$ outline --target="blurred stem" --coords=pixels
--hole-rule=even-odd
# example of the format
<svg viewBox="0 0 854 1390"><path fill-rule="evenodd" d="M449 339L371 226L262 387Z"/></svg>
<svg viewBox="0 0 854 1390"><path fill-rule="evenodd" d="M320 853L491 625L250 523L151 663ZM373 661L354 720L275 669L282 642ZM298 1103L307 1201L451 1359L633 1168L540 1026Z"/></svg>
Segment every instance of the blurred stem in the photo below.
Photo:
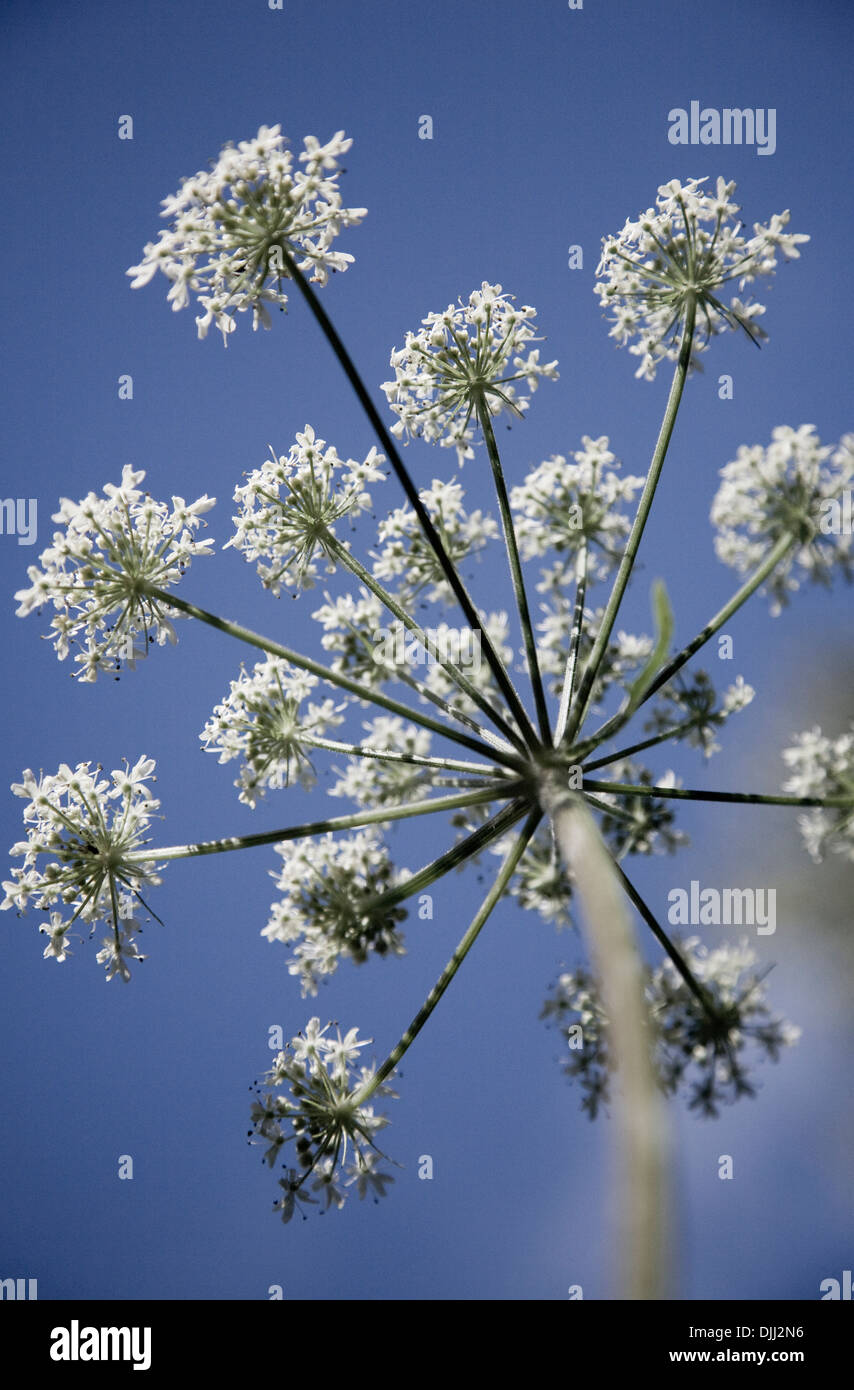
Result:
<svg viewBox="0 0 854 1390"><path fill-rule="evenodd" d="M659 1089L651 1052L652 1040L645 994L643 968L617 870L584 803L566 789L558 773L547 769L542 776L540 799L549 816L561 854L579 890L596 975L600 981L603 1003L610 1025L614 1061L620 1085L614 1102L619 1130L619 1159L621 1170L620 1230L619 1235L621 1299L649 1301L666 1298L669 1227L668 1173L668 1133L665 1104Z"/></svg>

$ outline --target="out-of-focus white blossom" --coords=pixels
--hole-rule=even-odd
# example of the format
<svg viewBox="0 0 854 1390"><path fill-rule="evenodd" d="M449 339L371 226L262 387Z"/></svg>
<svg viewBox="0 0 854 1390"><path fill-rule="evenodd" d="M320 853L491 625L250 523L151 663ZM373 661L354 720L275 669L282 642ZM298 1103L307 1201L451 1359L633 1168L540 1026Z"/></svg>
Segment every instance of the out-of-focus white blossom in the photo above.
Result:
<svg viewBox="0 0 854 1390"><path fill-rule="evenodd" d="M370 954L404 954L403 942L397 927L408 913L398 902L388 907L383 901L383 894L410 876L405 870L395 870L377 830L364 829L347 838L330 833L319 838L285 842L275 847L284 862L280 873L271 872L284 898L272 905L270 921L261 933L269 940L295 945L288 972L299 976L303 994L315 995L321 980L335 971L342 955L362 964Z"/></svg>
<svg viewBox="0 0 854 1390"><path fill-rule="evenodd" d="M854 433L843 436L837 447L822 446L813 425L806 424L796 429L784 425L774 428L769 446L740 446L734 459L720 470L722 481L711 508L711 519L718 532L714 545L719 558L743 573L757 566L773 544L788 533L794 538L794 546L774 570L767 583L775 615L805 578L828 586L838 569L849 581L854 573L851 530L844 525L844 507L854 485Z"/></svg>
<svg viewBox="0 0 854 1390"><path fill-rule="evenodd" d="M646 988L660 1085L669 1094L684 1086L690 1098L689 1105L709 1117L717 1116L719 1105L756 1092L749 1078L749 1049L776 1062L782 1049L797 1042L801 1029L771 1016L761 990L761 975L756 974L757 956L746 940L709 949L696 936L679 943L679 953L706 996L709 1008L704 1008L670 958L654 969L646 968ZM558 1025L569 1046L563 1065L568 1076L579 1081L583 1094L582 1106L593 1119L600 1105L607 1102L610 1088L609 1021L602 1004L597 984L583 968L560 976L540 1015Z"/></svg>
<svg viewBox="0 0 854 1390"><path fill-rule="evenodd" d="M854 861L854 721L849 731L836 739L826 737L819 726L795 735L794 744L783 751L782 758L792 773L781 787L784 793L800 797L848 798L848 806L807 809L797 818L805 845L814 862L821 862L829 850Z"/></svg>

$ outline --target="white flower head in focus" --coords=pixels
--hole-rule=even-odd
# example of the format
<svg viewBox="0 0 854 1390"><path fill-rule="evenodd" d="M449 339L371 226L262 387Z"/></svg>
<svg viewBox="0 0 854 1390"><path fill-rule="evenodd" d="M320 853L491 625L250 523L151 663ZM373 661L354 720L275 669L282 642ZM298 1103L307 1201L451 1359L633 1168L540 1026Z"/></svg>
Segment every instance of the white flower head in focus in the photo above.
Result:
<svg viewBox="0 0 854 1390"><path fill-rule="evenodd" d="M3 883L6 895L0 907L25 912L30 905L50 910L50 925L40 929L51 937L43 955L63 961L68 951L64 936L74 921L107 922L113 931L96 958L108 968L107 978L129 979L128 959L142 959L133 936L141 929L129 912L145 886L161 882L154 863L139 857L150 822L160 803L150 795L147 783L154 773L155 762L142 756L135 765L112 770L109 780L84 762L73 769L63 763L56 774L38 778L28 769L11 791L28 801L23 813L28 839L11 847L12 856L23 856L23 865L12 869L13 880ZM70 919L64 920L61 909L71 909Z"/></svg>
<svg viewBox="0 0 854 1390"><path fill-rule="evenodd" d="M528 394L534 391L541 379L557 379L557 363L540 364L538 350L529 347L536 340L532 324L537 311L529 306L514 307L512 296L502 294L502 286L483 282L480 291L473 291L467 302L427 316L420 331L407 333L404 347L393 351L389 362L395 371L395 379L382 385L392 411L399 417L391 432L399 437L407 434L456 449L460 464L473 456L474 433L468 425L480 398L484 399L491 415L498 415L505 408L520 417L528 406Z"/></svg>
<svg viewBox="0 0 854 1390"><path fill-rule="evenodd" d="M236 782L242 802L254 807L267 788L282 789L297 781L304 787L314 785L315 776L310 757L312 738L322 736L327 729L342 722L341 707L330 698L318 703L311 701L301 710L303 703L319 683L316 676L289 666L283 659L269 657L255 666L251 674L243 670L238 680L232 682L229 694L214 710L200 737L206 751L219 752L219 763L225 763L236 757L243 759Z"/></svg>
<svg viewBox="0 0 854 1390"><path fill-rule="evenodd" d="M258 575L265 587L278 597L283 583L290 582L301 588L313 587L317 571L315 557L317 550L328 557L330 570L334 568L334 525L345 518L354 518L371 507L371 497L366 487L385 478L381 466L385 457L372 448L363 462L344 460L307 424L286 456L274 456L249 475L246 483L235 490L234 499L241 509L233 519L237 530L224 548L235 547L250 561L258 560Z"/></svg>
<svg viewBox="0 0 854 1390"><path fill-rule="evenodd" d="M212 544L194 539L203 514L216 504L206 495L187 505L182 497L173 496L171 509L138 489L146 473L124 466L121 485L106 484L103 499L91 493L77 504L64 497L52 519L66 528L54 533L53 542L39 557L40 565L27 568L32 587L17 592L17 616L25 616L49 604L56 610L51 624L53 645L60 660L67 658L73 646L79 646L77 678L95 682L99 671L115 672L146 654L149 642L177 641L172 621L179 614L149 591L174 586L196 556L212 554Z"/></svg>
<svg viewBox="0 0 854 1390"><path fill-rule="evenodd" d="M375 1165L382 1156L372 1137L389 1122L375 1113L371 1105L359 1104L358 1093L373 1080L374 1072L358 1063L359 1052L371 1041L358 1039L358 1029L352 1027L343 1038L339 1027L336 1038L327 1037L331 1024L322 1028L316 1016L278 1055L258 1090L258 1099L252 1104L250 1142L267 1144L264 1160L272 1167L286 1144L294 1143L296 1166L287 1168L280 1182L284 1194L275 1205L286 1223L293 1217L297 1201L317 1202L302 1191L305 1183L313 1176L312 1188L323 1195L324 1209L343 1206L347 1194L340 1180L345 1172L351 1175L346 1187L358 1180L360 1197L369 1189L381 1196L392 1177L378 1173ZM375 1088L374 1095L395 1097L395 1092L385 1083ZM287 1087L286 1094L278 1094L278 1087Z"/></svg>
<svg viewBox="0 0 854 1390"><path fill-rule="evenodd" d="M211 170L184 180L176 195L164 200L162 216L175 219L170 230L161 232L157 242L146 245L141 263L128 269L133 289L147 284L159 268L172 284L167 297L176 312L188 304L192 290L205 312L195 318L200 339L214 322L225 342L236 325L234 314L252 309L254 328L271 326L267 305L287 306L283 283L290 276L282 255L285 250L303 273L319 284L326 284L330 272L345 270L354 257L331 248L342 227L358 224L366 214L365 208L344 208L338 186L339 160L353 144L340 130L322 147L314 136L305 137L303 151L295 161L278 126L262 126L253 140L226 145Z"/></svg>
<svg viewBox="0 0 854 1390"><path fill-rule="evenodd" d="M769 276L775 271L778 251L787 259L799 257L798 244L809 240L809 236L785 232L791 213L775 214L767 226L755 222L753 237L746 237L736 215L740 209L732 198L736 185L718 177L714 195L701 187L708 179L673 180L659 187L656 206L626 223L618 236L603 239L602 255L596 272L601 282L594 287L603 309L613 318L610 334L621 345L631 342L629 351L642 359L636 375L652 381L661 360L677 361L682 328L690 300L697 305L697 327L692 346L691 367L697 367L696 354L707 347L712 337L730 328L743 328L754 341L766 336L754 321L765 312L763 305L722 298L735 281L739 289L759 278Z"/></svg>

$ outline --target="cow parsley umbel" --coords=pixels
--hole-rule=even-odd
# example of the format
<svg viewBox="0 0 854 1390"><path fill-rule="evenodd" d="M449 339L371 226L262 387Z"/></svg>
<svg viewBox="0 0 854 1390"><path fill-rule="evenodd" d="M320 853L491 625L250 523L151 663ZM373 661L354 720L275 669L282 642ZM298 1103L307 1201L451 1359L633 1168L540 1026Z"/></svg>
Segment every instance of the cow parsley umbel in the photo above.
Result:
<svg viewBox="0 0 854 1390"><path fill-rule="evenodd" d="M628 350L642 359L635 376L653 380L661 360L678 360L681 330L689 309L696 310L701 331L692 342L692 355L702 351L714 335L740 327L755 341L766 336L755 320L766 312L762 304L722 298L735 281L740 289L775 272L778 250L786 259L799 257L798 245L809 240L807 235L785 232L791 213L775 214L768 225L754 223L754 236L746 237L736 216L740 209L733 200L736 184L718 177L714 195L701 187L708 179L672 180L659 188L656 205L625 224L619 236L604 239L597 274L603 281L594 288L603 307L612 317L611 335L622 345L637 337Z"/></svg>
<svg viewBox="0 0 854 1390"><path fill-rule="evenodd" d="M136 923L120 918L120 890L132 901L164 862L276 846L276 898L263 933L311 996L339 970L398 955L425 933L436 883L465 865L495 866L481 903L428 995L378 1068L362 1067L357 1029L332 1037L317 1017L280 1052L253 1105L251 1135L270 1166L284 1164L276 1208L287 1223L302 1206L341 1207L349 1190L380 1197L390 1182L373 1139L382 1122L371 1106L443 998L496 908L509 897L557 926L583 916L593 968L565 979L560 1009L575 1008L589 1032L587 1108L599 1104L612 1061L622 1074L615 1098L622 1152L624 1296L661 1298L667 1176L661 1091L691 1078L692 1100L705 1110L750 1090L741 1042L749 1035L771 1055L794 1035L766 1015L745 952L711 954L671 940L633 880L637 857L677 850L687 839L676 823L680 800L783 805L810 813L808 847L850 850L854 796L849 739L802 738L786 755L793 776L784 794L686 787L663 754L670 743L712 758L728 718L749 705L754 692L738 675L719 699L707 674L682 670L763 584L787 583L796 565L823 580L848 569L849 546L816 515L851 479L850 436L829 459L810 430L776 431L771 445L731 464L714 509L722 557L746 572L734 594L674 656L675 618L663 580L652 583L650 633L626 630L623 607L692 364L719 331L741 326L755 339L761 307L727 297L796 255L806 236L787 232L788 212L746 235L735 220L734 184L672 181L660 187L656 206L604 243L597 293L650 380L665 358L675 364L658 438L644 475L621 472L608 435L590 436L507 480L492 421L502 411L522 420L539 381L558 378L533 345L535 311L486 281L463 302L427 317L391 355L394 379L382 385L394 423L388 428L312 286L351 261L331 244L365 210L342 208L337 182L344 133L291 158L277 125L222 153L211 172L187 181L164 208L174 225L131 271L138 286L163 269L174 309L199 297L201 336L214 321L227 340L241 311L266 324L268 304L285 305L284 280L293 283L354 390L377 440L360 463L326 442L311 424L236 487L233 548L255 565L265 590L299 596L326 571L330 587L310 614L321 626L319 659L287 646L270 638L176 595L173 585L201 548L194 534L210 499L159 505L137 490L143 475L126 470L121 487L61 508L65 525L19 597L21 613L52 602L58 655L80 640L85 675L172 634L174 613L192 617L259 654L216 707L201 736L205 748L238 765L237 787L245 806L261 809L325 785L342 813L189 844L152 848L141 841L151 806L143 761L110 790L83 766L40 784L28 773L21 788L38 829L3 905L48 909L46 956L66 958L65 905L86 920L112 910L113 932L98 959L124 979L136 949ZM411 477L396 442L404 435L454 449L460 466L484 443L499 519L491 518L476 469L472 506L458 478ZM392 859L405 820L442 823L445 836L404 869ZM364 560L356 553L387 468L402 488L401 506L383 504ZM648 927L667 959L650 981L641 967L630 911ZM111 819L100 811L104 798L122 803Z"/></svg>
<svg viewBox="0 0 854 1390"><path fill-rule="evenodd" d="M118 974L125 982L131 977L127 961L140 957L135 937L140 923L129 915L135 902L143 903L142 888L161 882L154 856L148 858L146 833L160 802L151 796L147 783L154 774L155 762L142 756L134 765L113 770L108 780L86 762L72 768L63 763L56 774L37 777L28 768L12 791L27 802L23 815L28 839L11 847L12 856L23 856L23 866L12 868L13 880L3 884L6 895L0 907L25 912L31 907L50 910L49 944L44 953L60 962L66 958L68 931L78 918L93 926L101 920L113 927L96 959L107 966L107 980ZM61 909L71 910L67 919Z"/></svg>

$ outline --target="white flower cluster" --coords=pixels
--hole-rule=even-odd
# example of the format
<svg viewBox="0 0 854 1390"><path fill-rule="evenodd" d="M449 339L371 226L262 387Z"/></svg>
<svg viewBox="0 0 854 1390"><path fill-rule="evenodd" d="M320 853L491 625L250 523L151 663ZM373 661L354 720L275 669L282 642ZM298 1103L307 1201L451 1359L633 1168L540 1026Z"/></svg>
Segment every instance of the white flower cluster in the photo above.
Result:
<svg viewBox="0 0 854 1390"><path fill-rule="evenodd" d="M286 456L273 457L249 475L246 484L235 488L234 499L241 509L233 519L237 530L224 548L233 547L241 551L249 562L258 561L258 575L264 585L278 597L283 583L291 582L302 588L313 587L317 572L314 556L317 549L332 559L330 543L336 521L357 516L372 507L367 485L385 479L380 465L385 457L372 448L363 462L344 460L307 424Z"/></svg>
<svg viewBox="0 0 854 1390"><path fill-rule="evenodd" d="M398 417L391 431L399 437L407 434L456 449L460 463L473 456L474 431L468 426L481 398L492 416L498 415L504 407L520 417L529 404L528 396L519 393L519 381L532 394L541 379L557 379L557 363L539 364L539 349L528 349L535 337L532 323L537 311L529 306L514 307L512 296L502 294L502 286L483 282L480 290L471 292L467 304L451 305L442 313L428 313L419 332L407 332L404 347L393 351L389 362L395 372L395 380L381 384L392 410Z"/></svg>
<svg viewBox="0 0 854 1390"><path fill-rule="evenodd" d="M373 567L374 578L385 583L392 579L399 583L398 596L404 606L423 596L429 602L449 602L451 591L434 551L426 539L415 511L408 505L392 511L381 520L378 529L379 552ZM421 490L419 495L441 539L449 558L457 567L484 548L498 533L497 522L479 509L469 512L464 509L464 489L454 480L444 482L435 478L430 487Z"/></svg>
<svg viewBox="0 0 854 1390"><path fill-rule="evenodd" d="M405 953L397 926L408 914L396 900L390 906L385 900L386 893L410 876L406 870L395 870L377 831L371 827L346 838L330 833L319 838L285 842L275 847L284 862L280 874L270 871L284 897L271 907L271 918L261 934L268 939L296 945L288 967L291 974L299 976L303 995L315 995L322 978L334 972L342 955L364 964L370 951L380 955Z"/></svg>
<svg viewBox="0 0 854 1390"><path fill-rule="evenodd" d="M638 489L643 488L643 477L618 475L619 463L610 449L607 435L594 439L585 435L582 439L582 449L574 452L572 464L564 456L554 455L529 472L523 484L513 488L510 495L511 505L516 515L515 526L521 554L527 559L554 551L564 558L574 556L585 541L589 547L588 579L604 579L620 558L631 520L620 510L623 504L631 504Z"/></svg>
<svg viewBox="0 0 854 1390"><path fill-rule="evenodd" d="M320 624L323 630L321 644L325 651L335 653L330 669L344 674L368 687L379 688L392 672L392 663L383 660L383 647L373 639L388 620L388 613L378 599L361 585L357 593L349 592L333 597L325 593L326 603L312 613L312 617Z"/></svg>
<svg viewBox="0 0 854 1390"><path fill-rule="evenodd" d="M343 706L328 698L320 703L310 702L302 713L299 707L319 683L317 677L291 667L282 659L270 657L255 665L251 675L244 668L236 681L232 681L228 696L216 706L200 737L206 751L218 752L221 765L237 757L243 760L234 785L239 788L239 799L253 808L266 789L279 789L291 785L295 779L304 787L312 786L316 779L309 755L313 738L323 736L327 729L343 722L340 711Z"/></svg>
<svg viewBox="0 0 854 1390"><path fill-rule="evenodd" d="M62 661L77 641L83 649L75 656L80 680L95 681L99 671L114 671L146 654L148 641L176 642L172 619L179 615L150 592L176 584L195 556L212 554L212 546L193 537L202 515L216 503L206 495L187 505L182 497L173 496L171 509L138 489L146 473L124 466L121 485L106 484L103 499L92 493L77 503L63 498L53 520L66 527L54 533L53 544L41 553L38 565L27 568L32 588L16 592L20 617L51 603L56 612L51 622L53 646Z"/></svg>
<svg viewBox="0 0 854 1390"><path fill-rule="evenodd" d="M156 243L146 244L141 263L128 269L133 289L147 284L159 268L171 283L167 298L176 312L187 305L192 290L205 312L196 318L199 337L203 339L214 322L225 342L236 327L234 313L253 310L253 328L270 326L267 304L287 305L281 282L289 276L282 254L286 249L302 273L310 271L312 280L325 285L330 271L344 271L354 257L330 249L341 228L359 224L367 209L343 207L337 183L340 158L353 144L340 130L322 147L314 136L307 136L297 163L285 145L280 126L261 127L255 139L225 146L210 172L201 171L183 182L176 195L163 200L163 217L175 218L172 228L161 232Z"/></svg>
<svg viewBox="0 0 854 1390"><path fill-rule="evenodd" d="M267 1144L264 1160L272 1169L285 1144L294 1141L297 1167L285 1167L285 1176L278 1181L284 1193L274 1206L287 1224L301 1202L316 1205L320 1199L324 1210L343 1207L348 1188L355 1184L360 1197L384 1195L393 1178L376 1167L382 1156L372 1137L389 1122L369 1105L357 1103L358 1094L373 1078L373 1071L357 1064L359 1052L372 1040L358 1040L358 1028L351 1028L343 1038L339 1028L335 1039L326 1036L331 1025L321 1028L317 1016L278 1054L252 1107L250 1142ZM395 1092L387 1085L379 1085L373 1094L395 1097ZM304 1187L309 1177L319 1198L310 1197ZM275 1088L287 1086L290 1094L278 1095Z"/></svg>
<svg viewBox="0 0 854 1390"><path fill-rule="evenodd" d="M839 853L854 863L854 721L850 731L834 740L823 735L819 725L796 735L794 744L782 752L783 759L791 771L791 775L783 784L783 792L794 796L848 798L848 806L807 809L797 818L806 848L815 862L821 862L828 851Z"/></svg>
<svg viewBox="0 0 854 1390"><path fill-rule="evenodd" d="M690 678L679 676L662 690L645 729L660 733L678 728L680 733L672 735L702 750L704 758L708 758L721 749L714 736L733 713L739 712L752 702L756 692L740 674L726 690L718 708L716 694L708 674L701 669Z"/></svg>
<svg viewBox="0 0 854 1390"><path fill-rule="evenodd" d="M438 783L435 769L404 761L388 761L364 756L351 759L346 769L329 792L331 796L349 798L363 808L387 805L400 805L416 799ZM432 737L429 731L407 723L399 717L379 716L363 724L368 734L361 741L360 748L391 752L425 758L430 752Z"/></svg>
<svg viewBox="0 0 854 1390"><path fill-rule="evenodd" d="M758 1053L776 1061L783 1047L796 1043L801 1029L770 1015L761 992L761 976L756 974L757 956L745 940L709 949L695 937L678 944L681 956L705 996L705 1009L669 957L654 970L647 969L646 994L655 1037L656 1061L661 1087L671 1094L684 1084L690 1096L689 1106L712 1118L717 1115L719 1105L756 1092L748 1076L747 1046L751 1043ZM583 1092L582 1106L593 1119L600 1105L608 1100L611 1065L608 1048L609 1021L602 1006L597 985L583 969L561 975L540 1015L557 1023L567 1040L569 1055L562 1064L567 1075L579 1081Z"/></svg>
<svg viewBox="0 0 854 1390"><path fill-rule="evenodd" d="M786 259L799 257L798 245L810 237L786 232L790 211L773 215L767 226L755 222L753 237L745 237L735 216L740 208L733 200L735 184L718 177L714 194L701 189L704 179L673 180L659 187L655 207L626 222L618 237L604 238L595 292L612 319L610 334L621 346L636 338L628 350L642 359L636 375L652 381L661 360L677 360L682 324L691 299L697 305L697 328L692 348L692 367L697 353L707 347L713 335L742 326L754 340L764 335L754 321L765 312L763 305L742 302L734 296L727 305L717 295L735 280L739 289L759 278L772 275L776 267L778 250Z"/></svg>
<svg viewBox="0 0 854 1390"><path fill-rule="evenodd" d="M57 904L74 910L67 921L59 909L50 911L50 922L39 929L51 937L43 955L63 962L69 952L65 936L76 918L93 924L101 919L112 926L112 936L105 939L97 962L107 965L107 980L118 974L126 982L130 977L127 960L141 958L134 937L141 927L129 914L144 885L160 883L155 863L135 857L146 843L143 837L160 802L151 797L146 783L156 768L153 760L141 757L134 766L112 770L109 780L82 762L73 769L63 763L56 774L36 777L30 769L24 770L22 783L11 786L14 794L27 800L23 815L28 839L11 847L12 856L23 856L23 866L12 868L13 880L4 883L5 896L0 909L53 909ZM45 855L48 863L38 864Z"/></svg>
<svg viewBox="0 0 854 1390"><path fill-rule="evenodd" d="M778 614L791 592L799 588L802 576L828 586L837 567L849 580L854 574L851 530L844 525L843 507L854 483L854 434L845 434L837 447L822 446L813 425L805 424L797 429L787 426L774 427L770 445L740 446L735 457L720 470L721 483L711 508L711 520L718 530L714 545L719 558L742 573L756 566L783 535L791 534L796 544L775 570L768 582L773 612Z"/></svg>
<svg viewBox="0 0 854 1390"><path fill-rule="evenodd" d="M549 824L544 823L533 836L508 887L508 891L525 911L536 911L544 921L559 928L571 925L572 879L559 856ZM510 833L489 848L494 855L504 858L512 847L516 836Z"/></svg>

